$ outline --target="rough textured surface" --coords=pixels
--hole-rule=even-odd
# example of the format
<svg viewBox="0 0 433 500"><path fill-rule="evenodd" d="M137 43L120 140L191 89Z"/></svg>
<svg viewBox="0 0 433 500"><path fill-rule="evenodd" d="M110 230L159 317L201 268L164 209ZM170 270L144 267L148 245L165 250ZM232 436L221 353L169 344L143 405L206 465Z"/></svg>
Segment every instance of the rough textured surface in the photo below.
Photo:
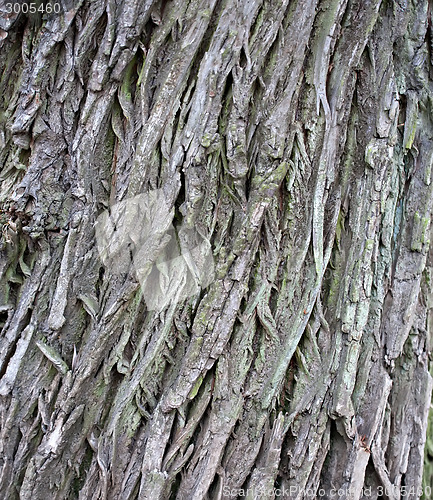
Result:
<svg viewBox="0 0 433 500"><path fill-rule="evenodd" d="M2 229L0 271L0 497L10 499L214 499L278 495L271 488L284 488L297 500L341 489L341 499L377 498L386 487L389 498L399 499L406 488L416 499L432 482L432 443L426 447L426 473L422 484L422 468L432 385L429 368L431 354L433 250L430 246L432 203L433 105L431 2L370 0L127 0L81 0L67 12L44 21L3 13L0 22L0 196ZM148 311L133 266L107 266L98 254L95 232L97 217L115 204L156 189L163 189L172 224L194 229L212 244L216 278L205 290L159 311Z"/></svg>

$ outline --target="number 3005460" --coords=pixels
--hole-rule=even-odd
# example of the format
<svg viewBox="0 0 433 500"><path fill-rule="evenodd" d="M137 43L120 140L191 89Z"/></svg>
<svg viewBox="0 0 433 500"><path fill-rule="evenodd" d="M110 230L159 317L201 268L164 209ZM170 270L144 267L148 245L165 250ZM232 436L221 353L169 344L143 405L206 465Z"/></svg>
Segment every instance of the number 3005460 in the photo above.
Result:
<svg viewBox="0 0 433 500"><path fill-rule="evenodd" d="M13 13L18 14L56 14L60 13L61 9L60 3L25 3L27 2L20 3L16 2L14 3L8 2L5 6L6 13L11 14Z"/></svg>

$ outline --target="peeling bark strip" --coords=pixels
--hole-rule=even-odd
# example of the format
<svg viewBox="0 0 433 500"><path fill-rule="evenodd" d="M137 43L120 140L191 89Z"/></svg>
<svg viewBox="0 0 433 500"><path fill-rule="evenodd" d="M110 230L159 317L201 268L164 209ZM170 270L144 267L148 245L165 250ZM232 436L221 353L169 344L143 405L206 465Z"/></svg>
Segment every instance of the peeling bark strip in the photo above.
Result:
<svg viewBox="0 0 433 500"><path fill-rule="evenodd" d="M1 11L0 24L0 209L1 238L0 288L0 497L10 499L177 499L274 498L332 498L393 498L429 498L433 475L432 444L424 451L432 387L430 368L433 303L433 249L430 244L433 197L433 55L430 2L374 0L127 0L80 0L56 17L33 18ZM212 258L199 260L200 280L192 252L171 255L185 234L206 242ZM163 193L163 213L153 214L133 200L149 201L153 192ZM137 220L119 212L130 203L143 212ZM175 271L166 262L178 257Z"/></svg>

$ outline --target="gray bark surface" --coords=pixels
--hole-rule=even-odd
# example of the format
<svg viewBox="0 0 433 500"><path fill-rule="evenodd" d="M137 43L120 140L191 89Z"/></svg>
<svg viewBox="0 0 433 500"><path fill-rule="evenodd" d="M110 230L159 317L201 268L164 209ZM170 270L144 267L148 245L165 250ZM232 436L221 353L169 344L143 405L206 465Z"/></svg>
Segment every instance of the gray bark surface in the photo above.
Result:
<svg viewBox="0 0 433 500"><path fill-rule="evenodd" d="M339 0L81 0L59 15L43 20L0 11L0 202L1 206L0 319L0 497L11 500L68 499L208 499L276 497L275 487L289 492L288 499L331 498L331 492L340 490L339 499L380 498L381 487L389 499L418 498L432 482L432 475L422 476L432 381L429 370L431 356L433 249L430 245L432 205L433 103L431 1ZM167 203L164 223L195 232L211 244L215 276L207 288L151 311L129 254L135 242L133 234L111 265L101 257L97 241L98 218L135 197L161 189ZM160 252L169 252L162 224L143 253L148 271ZM166 283L160 273L162 296L186 286L182 281Z"/></svg>

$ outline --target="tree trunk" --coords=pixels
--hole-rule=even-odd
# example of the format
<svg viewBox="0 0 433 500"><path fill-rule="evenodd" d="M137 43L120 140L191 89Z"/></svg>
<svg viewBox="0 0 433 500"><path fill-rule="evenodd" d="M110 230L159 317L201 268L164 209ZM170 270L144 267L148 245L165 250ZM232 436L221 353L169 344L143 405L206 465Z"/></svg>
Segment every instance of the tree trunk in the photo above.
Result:
<svg viewBox="0 0 433 500"><path fill-rule="evenodd" d="M432 384L429 372L433 313L433 250L430 246L432 204L433 104L431 0L127 0L78 0L58 14L28 15L3 8L0 23L2 77L0 83L1 247L0 440L1 499L129 499L328 498L411 498L430 497L432 457L426 454L425 482L421 482Z"/></svg>

